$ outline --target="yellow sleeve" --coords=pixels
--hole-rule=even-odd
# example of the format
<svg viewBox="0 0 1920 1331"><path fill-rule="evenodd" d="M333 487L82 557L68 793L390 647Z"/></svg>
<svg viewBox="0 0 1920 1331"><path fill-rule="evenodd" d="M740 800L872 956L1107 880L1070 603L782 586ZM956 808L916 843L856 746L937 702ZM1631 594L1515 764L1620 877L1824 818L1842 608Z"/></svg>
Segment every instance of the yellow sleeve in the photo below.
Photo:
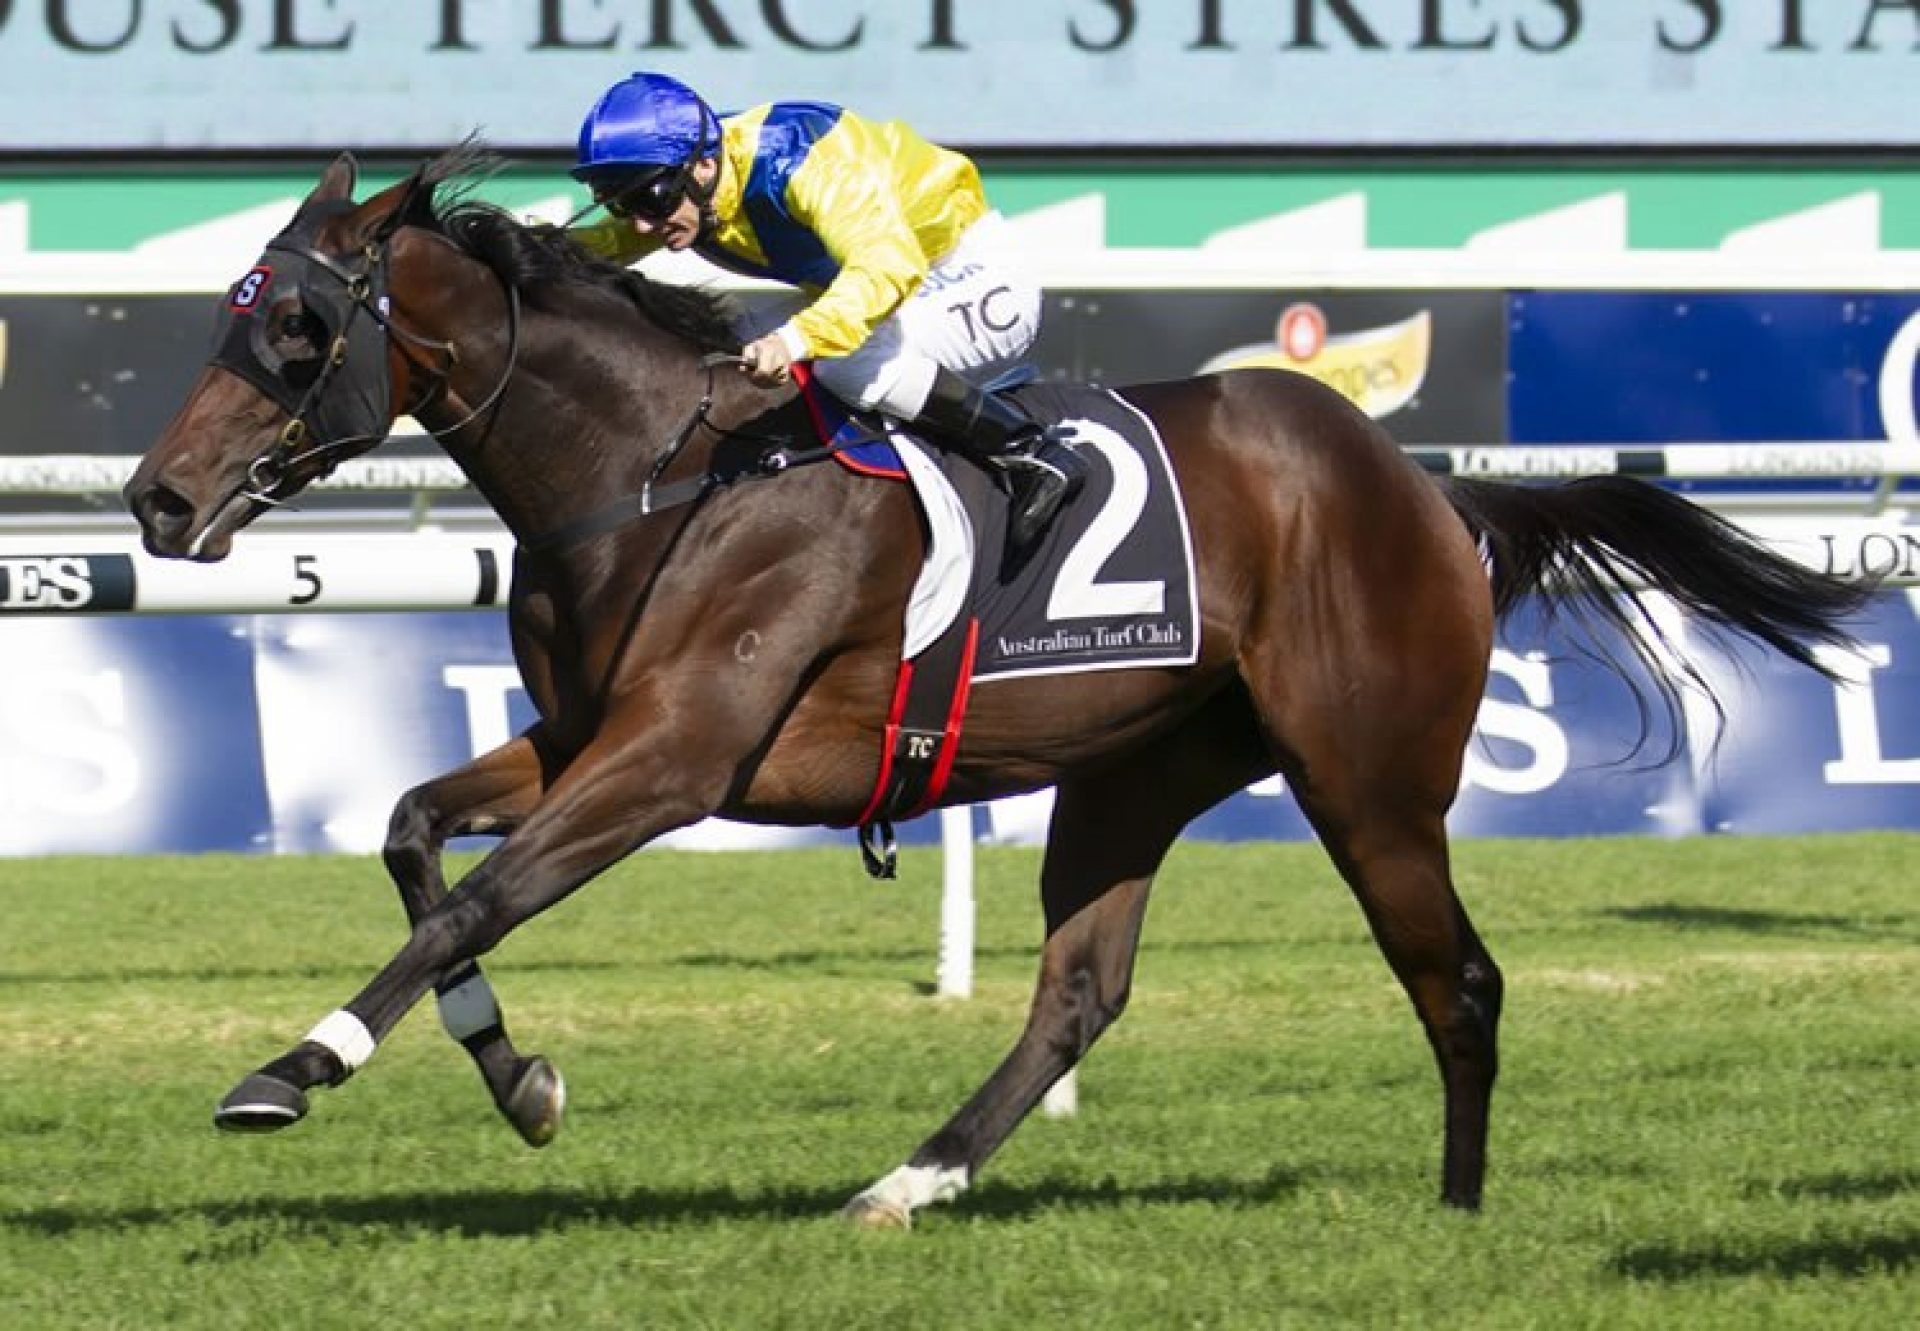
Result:
<svg viewBox="0 0 1920 1331"><path fill-rule="evenodd" d="M893 313L923 282L930 268L908 217L886 148L868 122L847 114L813 149L789 182L786 202L793 219L811 230L840 267L836 278L792 322L793 331L804 340L807 358L840 357L862 346L876 325Z"/></svg>
<svg viewBox="0 0 1920 1331"><path fill-rule="evenodd" d="M570 228L567 233L570 238L596 256L623 265L630 264L659 248L660 242L655 238L640 235L629 223L610 217L604 217L595 222Z"/></svg>

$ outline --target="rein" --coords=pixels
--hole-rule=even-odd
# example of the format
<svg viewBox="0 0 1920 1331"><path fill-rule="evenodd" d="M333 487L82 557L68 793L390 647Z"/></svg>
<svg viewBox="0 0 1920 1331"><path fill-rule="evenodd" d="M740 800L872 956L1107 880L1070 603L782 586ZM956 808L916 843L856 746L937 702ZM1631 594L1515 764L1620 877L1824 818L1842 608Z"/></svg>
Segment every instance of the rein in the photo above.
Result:
<svg viewBox="0 0 1920 1331"><path fill-rule="evenodd" d="M716 370L723 366L738 366L743 358L732 353L714 352L701 357L700 365L706 376L706 387L700 399L653 464L639 493L623 497L544 534L519 542L528 552L542 552L573 545L607 533L635 520L698 501L713 492L742 482L774 478L793 468L823 461L851 446L878 441L882 436L840 439L819 446L797 446L792 437L760 436L716 425L709 419L714 400ZM663 484L662 478L688 444L703 429L719 438L764 445L752 454L728 461L715 457L699 475Z"/></svg>

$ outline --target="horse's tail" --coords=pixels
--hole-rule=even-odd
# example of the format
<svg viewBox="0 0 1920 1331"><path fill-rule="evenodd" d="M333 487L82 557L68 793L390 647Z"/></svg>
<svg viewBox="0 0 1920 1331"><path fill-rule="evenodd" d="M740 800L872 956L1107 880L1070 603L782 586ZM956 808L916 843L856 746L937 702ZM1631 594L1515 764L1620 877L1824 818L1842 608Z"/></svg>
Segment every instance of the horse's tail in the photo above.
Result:
<svg viewBox="0 0 1920 1331"><path fill-rule="evenodd" d="M1857 645L1847 624L1870 600L1879 580L1845 578L1813 570L1777 554L1720 516L1648 481L1605 475L1542 488L1451 476L1439 478L1444 494L1487 552L1496 614L1505 613L1523 594L1541 593L1549 615L1568 612L1585 622L1601 621L1621 630L1670 703L1676 701L1672 670L1706 689L1703 679L1677 652L1655 650L1666 645L1658 625L1629 593L1645 587L1663 592L1691 617L1761 642L1831 679L1836 672L1815 654L1821 644L1845 648Z"/></svg>

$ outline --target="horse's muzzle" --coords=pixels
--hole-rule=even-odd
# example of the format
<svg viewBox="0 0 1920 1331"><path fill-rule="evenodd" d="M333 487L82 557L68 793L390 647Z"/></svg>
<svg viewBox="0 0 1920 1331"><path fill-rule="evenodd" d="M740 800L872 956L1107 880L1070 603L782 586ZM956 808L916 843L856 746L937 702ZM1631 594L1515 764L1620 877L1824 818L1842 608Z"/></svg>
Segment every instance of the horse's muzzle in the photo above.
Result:
<svg viewBox="0 0 1920 1331"><path fill-rule="evenodd" d="M214 562L224 558L230 551L232 534L250 519L256 506L241 496L234 497L202 527L195 504L165 484L146 481L136 476L123 491L123 500L139 526L145 551L156 558Z"/></svg>
<svg viewBox="0 0 1920 1331"><path fill-rule="evenodd" d="M140 527L144 545L149 554L159 557L179 557L185 550L184 544L194 520L193 506L181 496L163 485L148 483L136 475L122 491L123 502Z"/></svg>

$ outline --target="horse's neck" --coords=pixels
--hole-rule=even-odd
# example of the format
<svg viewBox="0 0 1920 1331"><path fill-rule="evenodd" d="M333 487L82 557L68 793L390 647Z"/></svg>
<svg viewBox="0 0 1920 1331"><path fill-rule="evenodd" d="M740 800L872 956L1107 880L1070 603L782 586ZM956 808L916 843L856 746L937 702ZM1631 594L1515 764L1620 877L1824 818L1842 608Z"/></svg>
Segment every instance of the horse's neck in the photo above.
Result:
<svg viewBox="0 0 1920 1331"><path fill-rule="evenodd" d="M657 460L694 421L709 381L694 350L660 332L632 339L573 320L526 311L508 385L494 406L441 440L442 446L518 538L532 541L607 506L639 494ZM481 405L509 371L504 354L464 368L455 382L456 399L440 405L428 427L443 432ZM714 439L710 431L693 430L687 448L687 464L702 462ZM722 373L715 396L731 402L741 390ZM715 416L738 414L723 404Z"/></svg>

